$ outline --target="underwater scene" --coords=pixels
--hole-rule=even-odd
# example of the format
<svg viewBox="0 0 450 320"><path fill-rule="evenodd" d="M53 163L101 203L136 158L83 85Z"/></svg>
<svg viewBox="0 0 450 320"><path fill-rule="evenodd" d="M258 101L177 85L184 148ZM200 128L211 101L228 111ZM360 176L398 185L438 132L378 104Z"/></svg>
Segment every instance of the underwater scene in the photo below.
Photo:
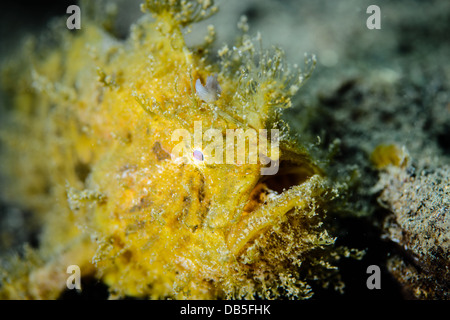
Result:
<svg viewBox="0 0 450 320"><path fill-rule="evenodd" d="M349 300L353 299L450 300L450 1L287 0L66 0L1 4L0 33L0 300L102 299L201 300ZM180 314L199 314L203 309L186 309Z"/></svg>

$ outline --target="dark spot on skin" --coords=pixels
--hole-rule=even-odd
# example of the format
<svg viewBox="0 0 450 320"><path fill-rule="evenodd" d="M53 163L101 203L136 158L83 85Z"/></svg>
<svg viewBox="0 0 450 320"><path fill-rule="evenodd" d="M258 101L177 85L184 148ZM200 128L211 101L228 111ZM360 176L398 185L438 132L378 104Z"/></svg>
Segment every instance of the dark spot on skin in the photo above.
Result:
<svg viewBox="0 0 450 320"><path fill-rule="evenodd" d="M200 203L202 203L205 197L205 183L203 175L201 175L200 184L200 186L198 190L198 198Z"/></svg>
<svg viewBox="0 0 450 320"><path fill-rule="evenodd" d="M124 252L122 256L126 262L127 263L129 263L130 262L133 255L133 253L129 250L128 250Z"/></svg>
<svg viewBox="0 0 450 320"><path fill-rule="evenodd" d="M162 160L168 159L170 158L170 154L165 150L162 147L160 143L158 141L153 145L152 150L155 154L157 157L157 159L161 161Z"/></svg>
<svg viewBox="0 0 450 320"><path fill-rule="evenodd" d="M75 166L75 172L78 178L81 182L85 183L85 182L91 171L91 169L89 165L82 162L77 162L77 163Z"/></svg>
<svg viewBox="0 0 450 320"><path fill-rule="evenodd" d="M128 144L132 142L132 136L131 132L127 132L125 140Z"/></svg>

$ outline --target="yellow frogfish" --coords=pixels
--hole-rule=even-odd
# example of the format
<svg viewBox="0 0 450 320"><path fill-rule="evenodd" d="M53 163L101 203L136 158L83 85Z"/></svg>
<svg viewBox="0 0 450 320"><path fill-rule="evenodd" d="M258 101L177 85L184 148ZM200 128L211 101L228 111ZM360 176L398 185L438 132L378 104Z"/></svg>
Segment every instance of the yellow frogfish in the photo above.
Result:
<svg viewBox="0 0 450 320"><path fill-rule="evenodd" d="M39 242L36 248L28 247L20 257L2 256L1 298L55 299L67 288L68 266L78 266L82 276L93 276L107 285L112 297L137 297L154 299L307 298L312 295L312 282L327 285L334 274L339 253L324 223L327 204L336 194L323 171L281 119L282 110L291 106L291 99L311 73L314 59L306 60L305 71L287 65L280 49L262 50L259 36L252 38L244 31L233 46L225 46L215 55L210 51L215 29L211 28L203 46L188 47L183 32L190 24L204 19L217 10L212 1L148 0L141 7L147 14L132 26L129 37L124 40L114 38L95 18L83 17L80 30L59 30L47 45L29 40L19 53L2 65L2 88L6 102L2 117L1 190L2 201L30 210L39 226Z"/></svg>

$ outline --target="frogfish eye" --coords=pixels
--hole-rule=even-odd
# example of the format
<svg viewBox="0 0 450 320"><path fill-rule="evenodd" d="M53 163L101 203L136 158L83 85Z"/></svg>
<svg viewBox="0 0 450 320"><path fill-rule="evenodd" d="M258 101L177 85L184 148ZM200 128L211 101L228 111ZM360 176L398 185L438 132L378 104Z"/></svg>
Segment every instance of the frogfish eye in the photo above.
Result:
<svg viewBox="0 0 450 320"><path fill-rule="evenodd" d="M194 159L199 160L197 161L202 161L204 160L204 156L202 152L199 150L194 150L193 155Z"/></svg>

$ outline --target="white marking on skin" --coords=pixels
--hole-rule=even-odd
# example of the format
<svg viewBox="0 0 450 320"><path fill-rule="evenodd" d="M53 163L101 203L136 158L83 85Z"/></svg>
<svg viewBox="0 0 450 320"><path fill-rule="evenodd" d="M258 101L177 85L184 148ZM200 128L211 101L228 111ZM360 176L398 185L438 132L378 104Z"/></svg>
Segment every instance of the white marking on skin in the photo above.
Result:
<svg viewBox="0 0 450 320"><path fill-rule="evenodd" d="M200 99L208 103L211 103L217 101L220 96L221 92L221 88L217 80L217 75L213 75L215 76L208 76L207 79L206 84L204 87L202 84L200 80L201 79L197 79L195 86L196 88L196 92Z"/></svg>

